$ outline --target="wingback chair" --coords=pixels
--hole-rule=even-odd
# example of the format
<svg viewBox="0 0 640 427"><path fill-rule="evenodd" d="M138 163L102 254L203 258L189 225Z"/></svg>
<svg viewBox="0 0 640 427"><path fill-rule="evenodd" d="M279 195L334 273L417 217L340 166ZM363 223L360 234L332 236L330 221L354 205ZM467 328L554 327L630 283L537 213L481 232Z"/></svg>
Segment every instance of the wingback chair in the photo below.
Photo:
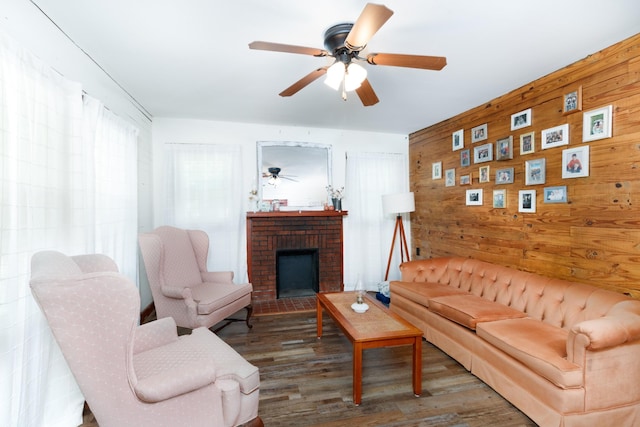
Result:
<svg viewBox="0 0 640 427"><path fill-rule="evenodd" d="M226 319L227 323L223 324L217 331L233 320L228 317L243 309L247 309L246 324L251 329L250 319L252 312L251 297L253 289L251 283L237 284L233 283L233 272L208 272L207 263L209 247L209 236L202 230L185 230L169 226L162 226L149 233L139 234L139 243L144 265L154 301L157 318L172 317L178 326L186 328L211 327Z"/></svg>
<svg viewBox="0 0 640 427"><path fill-rule="evenodd" d="M235 426L243 424L261 427L262 422L258 416L259 370L248 362L207 328L194 329L190 335L178 336L173 318L166 318L138 326L140 302L137 288L129 279L118 273L115 263L105 255L88 255L69 257L59 252L47 251L35 254L32 259L31 291L42 310L69 366L89 406L101 427L117 426Z"/></svg>

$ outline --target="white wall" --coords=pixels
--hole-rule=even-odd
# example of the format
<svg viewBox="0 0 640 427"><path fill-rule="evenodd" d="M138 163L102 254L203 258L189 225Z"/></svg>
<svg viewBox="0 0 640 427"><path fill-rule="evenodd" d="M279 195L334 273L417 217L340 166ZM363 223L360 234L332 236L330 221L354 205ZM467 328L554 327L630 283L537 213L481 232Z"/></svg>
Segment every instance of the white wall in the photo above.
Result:
<svg viewBox="0 0 640 427"><path fill-rule="evenodd" d="M241 179L243 183L243 194L247 195L246 201L248 209L248 195L253 185L257 182L257 141L295 141L328 144L332 145L332 155L333 185L340 187L345 184L345 153L350 152L379 152L408 154L408 135L389 134L333 129L308 128L284 126L209 121L203 120L160 118L155 117L153 123L153 161L154 202L153 211L157 214L153 220L154 226L162 225L165 196L162 183L164 178L163 163L163 145L167 143L234 144L242 146L243 156L243 175L231 179Z"/></svg>

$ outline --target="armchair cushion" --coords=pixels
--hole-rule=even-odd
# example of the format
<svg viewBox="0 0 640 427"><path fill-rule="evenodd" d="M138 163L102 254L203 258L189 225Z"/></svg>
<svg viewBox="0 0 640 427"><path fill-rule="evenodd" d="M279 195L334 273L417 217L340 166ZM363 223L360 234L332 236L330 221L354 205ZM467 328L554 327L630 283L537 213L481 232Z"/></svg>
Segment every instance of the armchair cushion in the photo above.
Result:
<svg viewBox="0 0 640 427"><path fill-rule="evenodd" d="M163 246L164 252L164 261L163 272L166 286L180 288L189 287L202 283L202 279L193 246L188 234L183 230L176 229L171 227L160 227L156 231L164 241L172 242Z"/></svg>
<svg viewBox="0 0 640 427"><path fill-rule="evenodd" d="M203 283L203 284L191 287L192 297L197 304L197 311L199 315L204 315L209 314L226 306L237 300L252 291L251 284L236 284L218 283L214 284L210 283Z"/></svg>

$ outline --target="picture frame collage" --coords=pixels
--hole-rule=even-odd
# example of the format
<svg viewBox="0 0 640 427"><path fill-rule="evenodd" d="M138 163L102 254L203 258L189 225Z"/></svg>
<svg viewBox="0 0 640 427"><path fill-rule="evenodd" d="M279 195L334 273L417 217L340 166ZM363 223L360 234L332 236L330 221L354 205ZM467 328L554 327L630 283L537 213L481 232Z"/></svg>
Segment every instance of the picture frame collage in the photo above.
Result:
<svg viewBox="0 0 640 427"><path fill-rule="evenodd" d="M484 163L510 161L514 159L514 135L503 136L489 143L489 123L483 123L470 129L470 140L474 149L466 148L464 143L465 129L460 129L452 133L452 151L460 151L460 173L458 186L470 186L475 182L482 184L491 183L492 173L495 186L515 183L515 167L494 167L492 172L491 165ZM613 105L602 107L583 112L583 125L582 144L561 149L562 179L589 177L589 144L586 143L612 137L613 117ZM536 131L527 131L533 122L533 112L530 108L511 114L510 119L510 131L525 130L518 137L520 157L536 153ZM542 151L570 145L570 123L561 124L541 130L539 146ZM547 156L541 156L537 158L525 160L523 171L525 186L545 185L547 178ZM583 103L582 86L570 88L562 97L562 115L565 116L582 111ZM544 187L542 193L542 204L568 203L567 185ZM456 187L456 167L443 169L443 161L432 162L432 180L444 179L444 187ZM519 189L518 194L518 212L536 213L536 189ZM483 206L483 188L465 190L465 204L469 206ZM507 188L493 188L492 207L498 209L507 208ZM463 171L473 164L478 164L477 172Z"/></svg>

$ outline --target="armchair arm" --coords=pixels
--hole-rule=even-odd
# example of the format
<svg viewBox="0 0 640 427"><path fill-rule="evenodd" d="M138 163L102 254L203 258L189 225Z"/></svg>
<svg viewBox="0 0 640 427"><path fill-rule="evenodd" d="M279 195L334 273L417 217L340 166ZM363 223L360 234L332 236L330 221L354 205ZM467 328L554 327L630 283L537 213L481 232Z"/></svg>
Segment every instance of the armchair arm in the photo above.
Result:
<svg viewBox="0 0 640 427"><path fill-rule="evenodd" d="M169 343L178 340L177 329L175 321L172 317L166 317L141 325L136 328L134 342L133 353L137 354Z"/></svg>
<svg viewBox="0 0 640 427"><path fill-rule="evenodd" d="M230 284L234 282L233 281L234 273L231 271L218 271L214 272L201 272L201 275L203 282L210 283L226 283Z"/></svg>
<svg viewBox="0 0 640 427"><path fill-rule="evenodd" d="M161 289L163 295L169 298L180 299L184 299L183 292L185 288L181 287L163 285L162 284Z"/></svg>
<svg viewBox="0 0 640 427"><path fill-rule="evenodd" d="M138 398L145 402L154 403L169 399L177 396L197 390L215 382L216 378L216 368L214 362L210 360L205 362L201 360L187 360L182 364L169 371L164 371L138 381L134 386L134 390Z"/></svg>

